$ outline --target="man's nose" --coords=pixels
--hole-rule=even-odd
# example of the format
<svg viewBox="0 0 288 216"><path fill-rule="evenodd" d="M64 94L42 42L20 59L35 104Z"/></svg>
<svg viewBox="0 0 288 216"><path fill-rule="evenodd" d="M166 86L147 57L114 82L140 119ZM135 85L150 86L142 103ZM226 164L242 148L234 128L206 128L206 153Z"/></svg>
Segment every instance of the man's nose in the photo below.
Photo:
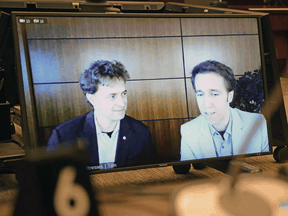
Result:
<svg viewBox="0 0 288 216"><path fill-rule="evenodd" d="M121 96L117 98L117 105L123 107L125 106L125 98L124 98Z"/></svg>
<svg viewBox="0 0 288 216"><path fill-rule="evenodd" d="M204 100L204 104L205 108L207 108L211 106L211 98L207 97L205 97Z"/></svg>

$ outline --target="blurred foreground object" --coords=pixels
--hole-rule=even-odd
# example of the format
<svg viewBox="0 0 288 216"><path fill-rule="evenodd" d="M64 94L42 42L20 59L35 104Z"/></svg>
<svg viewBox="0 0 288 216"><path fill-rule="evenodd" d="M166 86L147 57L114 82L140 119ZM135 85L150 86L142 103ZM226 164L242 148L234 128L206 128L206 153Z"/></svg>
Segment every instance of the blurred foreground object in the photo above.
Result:
<svg viewBox="0 0 288 216"><path fill-rule="evenodd" d="M197 183L196 181L174 193L173 204L174 214L178 216L191 215L217 215L226 216L235 215L239 216L243 215L247 216L251 215L255 216L288 215L288 182L284 179L262 174L239 174L237 183L233 189L231 189L230 184L232 183L231 178L224 179L219 182L213 181L209 181L203 182L203 179Z"/></svg>
<svg viewBox="0 0 288 216"><path fill-rule="evenodd" d="M86 157L83 151L85 145L80 139L78 141L79 145L72 145L66 148L61 148L57 151L47 154L46 153L46 148L35 149L26 155L26 160L22 165L21 170L23 170L19 178L19 183L20 189L17 202L15 207L14 216L23 215L36 216L40 215L44 216L48 215L69 216L74 216L98 215L96 204L91 185L88 173L86 169L87 162Z"/></svg>

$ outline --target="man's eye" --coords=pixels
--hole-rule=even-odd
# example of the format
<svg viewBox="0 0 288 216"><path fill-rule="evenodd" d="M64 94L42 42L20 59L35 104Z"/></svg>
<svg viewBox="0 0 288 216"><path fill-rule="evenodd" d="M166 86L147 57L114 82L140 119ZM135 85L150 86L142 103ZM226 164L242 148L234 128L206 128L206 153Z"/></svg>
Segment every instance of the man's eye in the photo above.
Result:
<svg viewBox="0 0 288 216"><path fill-rule="evenodd" d="M199 97L203 96L203 94L201 93L197 93L196 96Z"/></svg>
<svg viewBox="0 0 288 216"><path fill-rule="evenodd" d="M219 94L217 93L212 93L213 98L214 97L219 96Z"/></svg>
<svg viewBox="0 0 288 216"><path fill-rule="evenodd" d="M127 95L127 92L123 92L122 95L125 96Z"/></svg>
<svg viewBox="0 0 288 216"><path fill-rule="evenodd" d="M115 97L115 95L109 95L108 98L110 99L114 99Z"/></svg>

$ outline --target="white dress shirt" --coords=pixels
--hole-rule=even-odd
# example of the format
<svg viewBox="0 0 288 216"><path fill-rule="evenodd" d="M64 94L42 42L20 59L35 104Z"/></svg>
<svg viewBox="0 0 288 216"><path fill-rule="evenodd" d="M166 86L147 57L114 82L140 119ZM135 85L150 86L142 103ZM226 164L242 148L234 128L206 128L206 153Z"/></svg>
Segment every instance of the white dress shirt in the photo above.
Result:
<svg viewBox="0 0 288 216"><path fill-rule="evenodd" d="M114 168L115 157L116 155L116 151L118 139L120 124L120 119L117 123L113 132L111 136L111 139L107 134L107 133L101 131L101 127L98 123L96 115L94 115L95 117L95 124L97 137L98 149L99 159L99 163L100 169L105 169Z"/></svg>

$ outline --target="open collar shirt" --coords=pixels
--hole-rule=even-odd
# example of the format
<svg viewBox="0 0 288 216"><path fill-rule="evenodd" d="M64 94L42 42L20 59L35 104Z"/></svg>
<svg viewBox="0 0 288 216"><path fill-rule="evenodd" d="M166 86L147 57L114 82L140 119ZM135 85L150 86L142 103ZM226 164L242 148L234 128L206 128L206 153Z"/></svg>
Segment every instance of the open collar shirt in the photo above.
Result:
<svg viewBox="0 0 288 216"><path fill-rule="evenodd" d="M230 110L230 116L229 120L228 125L224 134L223 133L223 137L221 135L213 126L209 124L209 127L210 131L213 141L217 157L228 156L229 156L233 155L233 151L232 134L232 128L233 118ZM224 139L222 138L224 137Z"/></svg>
<svg viewBox="0 0 288 216"><path fill-rule="evenodd" d="M107 134L107 133L101 131L101 128L97 120L96 113L94 112L95 123L97 138L98 147L99 161L100 166L101 164L108 164L114 164L115 160L116 152L117 145L119 132L120 126L120 119L117 123L113 132L111 136L111 139ZM103 169L105 169L104 166Z"/></svg>

